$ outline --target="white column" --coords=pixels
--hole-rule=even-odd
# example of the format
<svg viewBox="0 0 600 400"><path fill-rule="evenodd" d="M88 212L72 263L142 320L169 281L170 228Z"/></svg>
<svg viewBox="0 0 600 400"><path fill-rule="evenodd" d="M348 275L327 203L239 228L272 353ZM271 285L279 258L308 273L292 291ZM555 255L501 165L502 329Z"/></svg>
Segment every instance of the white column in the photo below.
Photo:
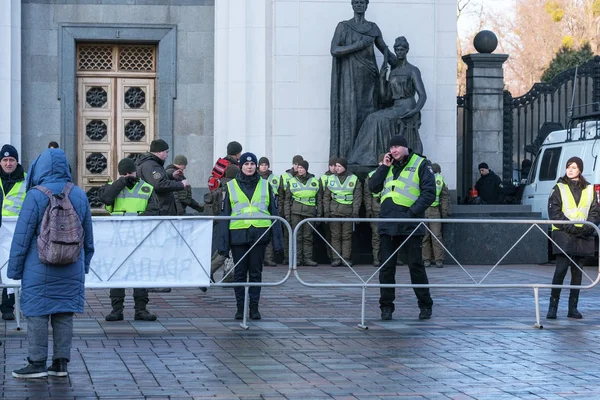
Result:
<svg viewBox="0 0 600 400"><path fill-rule="evenodd" d="M214 154L215 158L225 155L226 146L229 141L235 140L241 143L245 151L252 151L259 157L271 151L272 123L272 20L273 16L272 0L220 0L215 2L215 77Z"/></svg>
<svg viewBox="0 0 600 400"><path fill-rule="evenodd" d="M6 0L0 2L0 118L0 145L7 143L14 145L20 153L21 147L21 0Z"/></svg>

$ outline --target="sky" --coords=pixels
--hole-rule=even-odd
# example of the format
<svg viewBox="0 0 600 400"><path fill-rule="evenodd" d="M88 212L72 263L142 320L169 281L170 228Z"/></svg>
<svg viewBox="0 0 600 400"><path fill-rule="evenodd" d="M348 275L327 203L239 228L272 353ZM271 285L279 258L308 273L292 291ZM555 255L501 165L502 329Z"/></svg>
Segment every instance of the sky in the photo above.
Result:
<svg viewBox="0 0 600 400"><path fill-rule="evenodd" d="M484 11L488 12L509 13L511 12L514 6L514 0L471 0L458 21L458 34L462 37L472 34L474 29L479 25L479 13L480 7L483 7Z"/></svg>

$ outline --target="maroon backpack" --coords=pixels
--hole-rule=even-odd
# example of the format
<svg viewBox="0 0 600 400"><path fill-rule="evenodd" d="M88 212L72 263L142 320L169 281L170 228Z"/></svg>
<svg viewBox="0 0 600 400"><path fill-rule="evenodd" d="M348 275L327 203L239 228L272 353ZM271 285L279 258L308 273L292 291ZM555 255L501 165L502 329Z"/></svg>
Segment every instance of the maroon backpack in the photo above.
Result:
<svg viewBox="0 0 600 400"><path fill-rule="evenodd" d="M39 185L33 188L45 193L49 199L49 203L43 215L40 232L37 239L38 253L40 261L47 264L64 265L75 263L79 258L83 246L84 236L84 230L80 219L69 198L69 195L75 184L68 182L64 187L60 194L54 194L46 187Z"/></svg>

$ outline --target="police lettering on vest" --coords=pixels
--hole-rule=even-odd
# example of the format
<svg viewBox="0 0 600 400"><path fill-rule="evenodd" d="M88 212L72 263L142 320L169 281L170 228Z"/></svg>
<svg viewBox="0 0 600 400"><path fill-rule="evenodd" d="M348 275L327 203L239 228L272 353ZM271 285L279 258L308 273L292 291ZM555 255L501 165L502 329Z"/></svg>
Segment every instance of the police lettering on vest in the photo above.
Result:
<svg viewBox="0 0 600 400"><path fill-rule="evenodd" d="M442 175L439 173L435 173L436 189L436 196L435 201L431 204L433 205L430 206L435 207L439 205L440 195L443 188L444 183L444 179Z"/></svg>
<svg viewBox="0 0 600 400"><path fill-rule="evenodd" d="M316 206L316 197L319 187L319 182L316 178L312 177L303 184L295 177L294 177L289 180L288 185L294 201L295 201L308 206Z"/></svg>
<svg viewBox="0 0 600 400"><path fill-rule="evenodd" d="M418 172L420 165L425 159L413 153L409 161L399 175L397 180L393 178L393 168L390 167L384 183L384 187L381 193L381 202L383 203L387 198L391 198L394 203L401 206L409 207L413 205L420 195L420 180Z"/></svg>
<svg viewBox="0 0 600 400"><path fill-rule="evenodd" d="M26 184L27 174L24 174L24 180L15 183L9 192L5 193L3 186L0 179L0 187L2 190L3 195L2 216L18 216L22 207L26 194Z"/></svg>
<svg viewBox="0 0 600 400"><path fill-rule="evenodd" d="M132 189L125 187L115 199L113 205L107 205L106 208L112 215L121 215L128 216L139 215L145 211L149 200L152 194L153 188L151 185L140 179Z"/></svg>
<svg viewBox="0 0 600 400"><path fill-rule="evenodd" d="M263 179L259 179L251 200L249 200L240 187L236 179L227 182L227 187L232 211L231 214L232 217L248 217L271 216L268 209L270 201L268 187L269 183ZM268 219L241 220L231 220L229 224L229 229L246 229L252 226L259 228L267 228L271 225L272 221Z"/></svg>
<svg viewBox="0 0 600 400"><path fill-rule="evenodd" d="M332 194L332 199L340 204L344 204L348 205L352 204L354 199L353 194L358 179L356 175L352 175L346 178L343 184L340 181L337 175L329 179L328 187Z"/></svg>
<svg viewBox="0 0 600 400"><path fill-rule="evenodd" d="M571 191L567 184L561 183L557 183L557 187L559 188L562 204L562 212L570 221L586 221L593 201L594 190L592 185L588 185L582 192L579 204L576 204L575 200ZM553 225L552 226L552 230L558 230L559 228ZM584 224L575 224L576 227L582 227Z"/></svg>

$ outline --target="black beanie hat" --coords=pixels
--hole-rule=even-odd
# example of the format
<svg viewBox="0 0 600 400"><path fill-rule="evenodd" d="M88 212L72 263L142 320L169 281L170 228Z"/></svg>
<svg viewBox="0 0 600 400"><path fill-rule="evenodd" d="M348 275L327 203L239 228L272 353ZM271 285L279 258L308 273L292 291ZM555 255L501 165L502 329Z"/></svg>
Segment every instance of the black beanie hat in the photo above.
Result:
<svg viewBox="0 0 600 400"><path fill-rule="evenodd" d="M156 139L151 142L150 148L150 152L155 153L161 152L165 151L169 149L167 142L162 139Z"/></svg>
<svg viewBox="0 0 600 400"><path fill-rule="evenodd" d="M242 146L239 142L235 141L231 141L233 142L228 143L227 148L227 155L236 155L242 152Z"/></svg>
<svg viewBox="0 0 600 400"><path fill-rule="evenodd" d="M307 172L309 168L309 164L308 161L304 160L301 160L298 164L298 166L302 166Z"/></svg>
<svg viewBox="0 0 600 400"><path fill-rule="evenodd" d="M576 163L581 174L582 172L583 174L583 162L581 158L575 156L570 158L569 159L566 164L566 168L567 167L573 163Z"/></svg>
<svg viewBox="0 0 600 400"><path fill-rule="evenodd" d="M300 155L295 155L292 160L292 164L299 164L299 162L303 160L303 157Z"/></svg>
<svg viewBox="0 0 600 400"><path fill-rule="evenodd" d="M120 175L124 175L136 171L136 168L135 163L133 159L128 157L119 161L118 166L118 172Z"/></svg>
<svg viewBox="0 0 600 400"><path fill-rule="evenodd" d="M483 162L478 165L478 169L483 169L481 168L488 169L489 169L489 167L487 163Z"/></svg>
<svg viewBox="0 0 600 400"><path fill-rule="evenodd" d="M7 157L11 157L15 158L17 162L19 161L18 154L18 153L15 147L9 144L5 144L2 148L0 154L1 152L1 156L0 159Z"/></svg>
<svg viewBox="0 0 600 400"><path fill-rule="evenodd" d="M337 162L338 157L336 156L331 156L329 159L329 164L327 165L331 166L335 166L335 165Z"/></svg>
<svg viewBox="0 0 600 400"><path fill-rule="evenodd" d="M240 158L240 165L242 165L246 163L247 162L252 162L256 164L258 167L257 159L256 155L250 152L245 152Z"/></svg>
<svg viewBox="0 0 600 400"><path fill-rule="evenodd" d="M396 146L400 146L408 148L408 143L406 139L403 135L396 135L391 138L389 143L389 147Z"/></svg>
<svg viewBox="0 0 600 400"><path fill-rule="evenodd" d="M337 163L339 163L341 165L347 170L347 162L346 158L342 157L340 157L337 159Z"/></svg>
<svg viewBox="0 0 600 400"><path fill-rule="evenodd" d="M263 157L260 158L257 165L260 166L262 164L267 164L270 168L270 162L268 158L263 156Z"/></svg>

